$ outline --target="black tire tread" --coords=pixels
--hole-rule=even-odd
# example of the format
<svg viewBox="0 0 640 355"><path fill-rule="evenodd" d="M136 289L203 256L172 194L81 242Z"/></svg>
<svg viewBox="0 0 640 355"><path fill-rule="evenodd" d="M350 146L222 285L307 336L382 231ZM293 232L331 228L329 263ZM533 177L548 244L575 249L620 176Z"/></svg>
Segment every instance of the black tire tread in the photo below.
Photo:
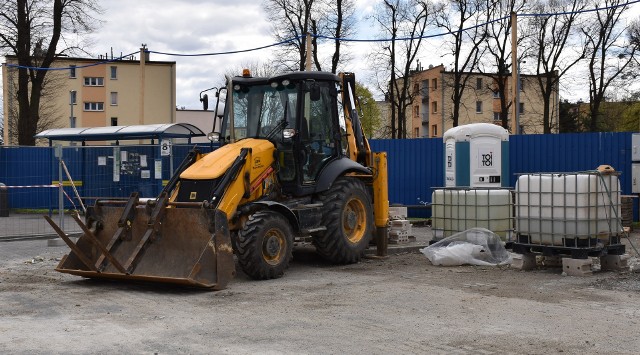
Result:
<svg viewBox="0 0 640 355"><path fill-rule="evenodd" d="M244 227L237 232L236 251L239 264L243 271L249 276L254 279L263 280L278 278L282 276L287 268L292 257L293 237L291 228L285 217L276 212L264 210L256 212L250 215ZM262 255L262 241L268 225L276 222L277 227L280 228L286 237L286 254L283 260L280 264L274 266L265 262Z"/></svg>
<svg viewBox="0 0 640 355"><path fill-rule="evenodd" d="M370 197L363 182L356 178L344 177L335 181L332 187L327 191L320 194L319 198L323 204L322 223L328 229L324 233L313 238L313 242L319 255L331 262L337 264L344 264L357 263L361 258L365 250L368 246L373 232L373 215ZM347 198L355 195L362 198L367 212L367 230L365 234L358 244L354 245L348 241L342 230L342 214Z"/></svg>

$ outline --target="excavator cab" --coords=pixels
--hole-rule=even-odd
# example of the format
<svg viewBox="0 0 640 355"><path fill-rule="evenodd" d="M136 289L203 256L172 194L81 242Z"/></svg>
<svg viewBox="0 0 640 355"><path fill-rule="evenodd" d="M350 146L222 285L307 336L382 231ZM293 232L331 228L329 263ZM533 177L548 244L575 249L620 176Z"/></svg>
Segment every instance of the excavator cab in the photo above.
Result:
<svg viewBox="0 0 640 355"><path fill-rule="evenodd" d="M374 234L378 235L379 255L386 252L386 231L388 219L386 153L372 153L364 136L355 105L355 79L352 73L336 74L321 72L294 72L271 77L253 78L249 74L227 79L224 112L219 132L213 132L208 136L221 146L207 155L193 150L180 166L156 200L142 201L135 192L128 200L99 200L89 209L84 222L76 218L84 233L76 243L56 229L72 250L58 265L57 271L87 277L140 280L221 289L235 274L234 256L244 273L255 279L270 279L282 276L290 261L294 242L311 241L320 255L332 263L345 264L359 261Z"/></svg>
<svg viewBox="0 0 640 355"><path fill-rule="evenodd" d="M231 80L230 98L231 102L225 105L226 110L222 127L222 134L215 135L221 145L247 138L267 139L275 145L277 153L278 176L285 192L295 195L305 195L316 192L315 186L324 167L333 160L346 156L347 145L345 120L342 111L337 108L341 105L339 94L340 88L338 76L328 73L315 73L302 72L267 78L236 77Z"/></svg>

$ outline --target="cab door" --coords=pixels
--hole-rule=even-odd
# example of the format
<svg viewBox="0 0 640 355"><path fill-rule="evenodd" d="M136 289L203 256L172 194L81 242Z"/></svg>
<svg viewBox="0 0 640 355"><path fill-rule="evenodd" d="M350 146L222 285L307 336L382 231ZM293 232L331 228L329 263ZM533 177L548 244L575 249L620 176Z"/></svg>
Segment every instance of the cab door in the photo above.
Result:
<svg viewBox="0 0 640 355"><path fill-rule="evenodd" d="M334 131L337 125L337 108L335 84L327 82L305 81L303 85L303 108L299 126L299 146L301 150L301 176L303 184L314 184L319 173L328 162L337 155L337 145L335 139L336 135Z"/></svg>

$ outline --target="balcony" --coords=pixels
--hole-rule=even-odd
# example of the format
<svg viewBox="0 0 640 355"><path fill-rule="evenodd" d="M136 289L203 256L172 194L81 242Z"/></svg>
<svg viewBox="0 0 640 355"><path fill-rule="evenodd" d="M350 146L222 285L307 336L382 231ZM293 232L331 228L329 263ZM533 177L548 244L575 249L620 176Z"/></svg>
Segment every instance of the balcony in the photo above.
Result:
<svg viewBox="0 0 640 355"><path fill-rule="evenodd" d="M428 125L429 121L429 115L428 113L425 113L421 114L421 119L422 125Z"/></svg>

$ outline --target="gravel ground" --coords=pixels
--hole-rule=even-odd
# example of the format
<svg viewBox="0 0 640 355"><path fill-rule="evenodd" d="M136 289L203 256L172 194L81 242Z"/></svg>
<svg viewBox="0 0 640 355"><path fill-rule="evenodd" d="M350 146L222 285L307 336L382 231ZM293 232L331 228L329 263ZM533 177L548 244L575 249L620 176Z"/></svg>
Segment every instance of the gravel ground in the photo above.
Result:
<svg viewBox="0 0 640 355"><path fill-rule="evenodd" d="M356 265L336 266L325 263L307 248L294 252L294 261L283 278L269 281L251 281L241 271L225 290L214 292L163 286L89 280L53 271L58 259L68 252L66 247L47 247L44 240L0 242L0 353L116 353L315 354L403 354L424 353L485 354L522 353L533 354L564 353L640 353L640 272L598 272L588 277L563 277L559 268L544 268L528 271L520 271L505 267L440 267L431 265L422 254L415 252L392 255L385 260L367 259Z"/></svg>

